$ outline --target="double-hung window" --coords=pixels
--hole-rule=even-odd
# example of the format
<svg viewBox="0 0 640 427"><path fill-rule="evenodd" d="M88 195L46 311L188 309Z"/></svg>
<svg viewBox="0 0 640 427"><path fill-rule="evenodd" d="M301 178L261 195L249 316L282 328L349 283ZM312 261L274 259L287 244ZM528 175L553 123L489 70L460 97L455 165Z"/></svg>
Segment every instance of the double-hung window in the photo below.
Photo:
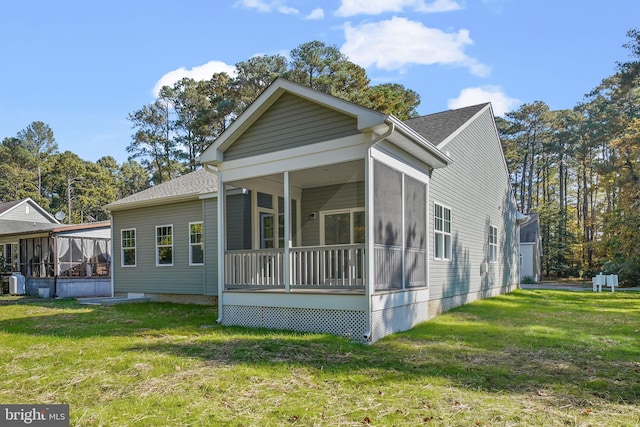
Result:
<svg viewBox="0 0 640 427"><path fill-rule="evenodd" d="M434 258L438 260L451 260L451 209L450 209L438 204L434 204Z"/></svg>
<svg viewBox="0 0 640 427"><path fill-rule="evenodd" d="M493 263L497 262L498 250L498 237L497 228L493 226L489 226L489 262Z"/></svg>
<svg viewBox="0 0 640 427"><path fill-rule="evenodd" d="M189 251L189 262L191 266L198 265L204 265L204 249L203 230L203 226L202 222L189 223L190 246Z"/></svg>
<svg viewBox="0 0 640 427"><path fill-rule="evenodd" d="M121 232L121 265L124 267L136 267L136 229L122 229Z"/></svg>
<svg viewBox="0 0 640 427"><path fill-rule="evenodd" d="M165 225L163 226L156 226L156 266L173 266L173 225Z"/></svg>

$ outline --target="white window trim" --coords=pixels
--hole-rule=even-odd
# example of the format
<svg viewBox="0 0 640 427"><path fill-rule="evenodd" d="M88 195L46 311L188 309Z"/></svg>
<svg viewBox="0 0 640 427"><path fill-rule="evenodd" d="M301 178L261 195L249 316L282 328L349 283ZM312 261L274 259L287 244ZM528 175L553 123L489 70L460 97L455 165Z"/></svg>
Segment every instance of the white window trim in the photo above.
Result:
<svg viewBox="0 0 640 427"><path fill-rule="evenodd" d="M270 194L263 191L257 191L251 191L252 217L252 227L257 232L252 232L252 245L255 250L261 248L261 230L260 215L261 213L272 214L274 215L274 249L283 249L279 247L280 236L279 223L279 216L285 214L278 211L278 194L272 194L272 205L276 208L268 209L270 208L259 207L257 201L258 197L256 193L261 192L265 194ZM293 247L300 245L302 233L300 199L301 199L301 195L298 197L292 197L291 200L292 205L295 201L297 207L296 214L296 242L292 242Z"/></svg>
<svg viewBox="0 0 640 427"><path fill-rule="evenodd" d="M123 268L132 268L137 266L137 241L138 237L136 228L129 228L125 229L120 229L120 244L121 266ZM134 247L127 247L126 249L134 249L134 256L135 262L131 265L126 265L124 262L125 258L124 255L124 251L125 247L123 245L123 231L133 231L135 236L134 239Z"/></svg>
<svg viewBox="0 0 640 427"><path fill-rule="evenodd" d="M451 230L453 229L452 214L453 210L448 206L434 201L433 209L432 213L433 217L433 248L434 260L441 261L445 261L450 262L452 258L453 245L452 232L448 232L436 230L436 219L435 210L437 205L445 209L448 209L450 213L451 223ZM442 252L444 252L444 236L449 236L450 240L449 249L449 253L442 257L436 257L436 250L435 246L436 238L436 234L440 234L443 236L442 243L443 241ZM443 211L443 216L444 214L444 209ZM444 215L443 217L443 222L444 220Z"/></svg>
<svg viewBox="0 0 640 427"><path fill-rule="evenodd" d="M354 244L354 212L364 212L364 207L357 207L353 208L330 210L320 211L320 245L323 246L325 245L325 216L328 215L347 213L351 214L350 215L350 244Z"/></svg>
<svg viewBox="0 0 640 427"><path fill-rule="evenodd" d="M489 228L489 234L488 238L489 242L489 250L488 259L489 263L490 263L494 264L498 262L498 230L496 226L490 225ZM495 230L495 243L492 243L491 239L493 230ZM493 254L492 248L495 248L495 257L496 258L492 257L492 252Z"/></svg>
<svg viewBox="0 0 640 427"><path fill-rule="evenodd" d="M175 258L174 247L174 241L173 224L168 224L164 225L159 225L155 227L155 233L154 237L155 241L155 253L156 267L170 267L174 265ZM171 237L172 235L171 244L171 248L172 258L170 264L159 264L159 247L168 247L169 245L158 246L158 229L164 227L171 227Z"/></svg>
<svg viewBox="0 0 640 427"><path fill-rule="evenodd" d="M188 231L189 241L188 239L189 247L189 266L204 266L204 228L203 221L197 221L195 222L190 222L188 225ZM191 242L191 226L198 224L202 225L201 237L201 242L195 244ZM199 263L194 263L192 259L192 246L201 246L203 254L203 262Z"/></svg>

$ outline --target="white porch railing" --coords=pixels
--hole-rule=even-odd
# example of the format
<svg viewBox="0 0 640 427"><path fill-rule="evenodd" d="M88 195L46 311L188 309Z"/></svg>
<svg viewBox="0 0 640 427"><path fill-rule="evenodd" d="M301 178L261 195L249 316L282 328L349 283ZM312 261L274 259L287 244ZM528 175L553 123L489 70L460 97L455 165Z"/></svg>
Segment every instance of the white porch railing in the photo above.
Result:
<svg viewBox="0 0 640 427"><path fill-rule="evenodd" d="M290 289L343 289L364 290L365 254L364 245L336 245L332 246L298 247L290 250L291 281ZM225 289L281 289L285 288L284 279L284 251L280 249L266 249L262 250L242 250L226 251L225 256Z"/></svg>
<svg viewBox="0 0 640 427"><path fill-rule="evenodd" d="M299 288L324 289L364 289L365 255L364 245L336 245L332 246L299 247L291 249L292 282L291 287Z"/></svg>
<svg viewBox="0 0 640 427"><path fill-rule="evenodd" d="M259 250L241 250L227 251L225 254L225 289L248 288L284 288L283 260L284 256L283 250L279 249L263 249Z"/></svg>

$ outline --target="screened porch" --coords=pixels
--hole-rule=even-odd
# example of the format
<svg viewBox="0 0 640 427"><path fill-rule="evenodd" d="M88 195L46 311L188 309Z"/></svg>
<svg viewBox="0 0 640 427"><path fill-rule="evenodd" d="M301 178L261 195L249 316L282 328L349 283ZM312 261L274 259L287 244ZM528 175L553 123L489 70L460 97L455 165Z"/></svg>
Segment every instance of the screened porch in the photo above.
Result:
<svg viewBox="0 0 640 427"><path fill-rule="evenodd" d="M366 185L365 160L360 160L227 183L245 189L250 208L244 214L244 226L250 237L239 238L236 228L239 227L238 209L226 203L226 248L223 259L224 291L324 292L366 294L368 264L372 266L371 292L377 292L427 287L426 214L427 184L379 161L371 160L373 181ZM370 199L372 225L367 227L366 199ZM373 244L371 254L367 249L366 241L369 230ZM367 188L371 190L372 195L367 195Z"/></svg>

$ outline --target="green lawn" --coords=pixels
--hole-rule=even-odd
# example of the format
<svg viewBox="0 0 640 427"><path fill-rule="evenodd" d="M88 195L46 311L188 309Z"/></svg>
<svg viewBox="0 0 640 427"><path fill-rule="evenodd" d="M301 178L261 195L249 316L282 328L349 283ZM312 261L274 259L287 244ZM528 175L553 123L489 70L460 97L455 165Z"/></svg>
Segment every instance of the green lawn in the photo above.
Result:
<svg viewBox="0 0 640 427"><path fill-rule="evenodd" d="M171 304L137 304L106 307L82 306L70 301L43 301L0 306L0 403L70 403L72 425L135 426L235 425L240 426L322 425L327 426L455 426L636 426L640 424L640 293L605 293L520 290L511 294L471 304L439 316L405 333L396 334L369 346L351 343L345 339L329 336L220 327L214 324L215 307Z"/></svg>

